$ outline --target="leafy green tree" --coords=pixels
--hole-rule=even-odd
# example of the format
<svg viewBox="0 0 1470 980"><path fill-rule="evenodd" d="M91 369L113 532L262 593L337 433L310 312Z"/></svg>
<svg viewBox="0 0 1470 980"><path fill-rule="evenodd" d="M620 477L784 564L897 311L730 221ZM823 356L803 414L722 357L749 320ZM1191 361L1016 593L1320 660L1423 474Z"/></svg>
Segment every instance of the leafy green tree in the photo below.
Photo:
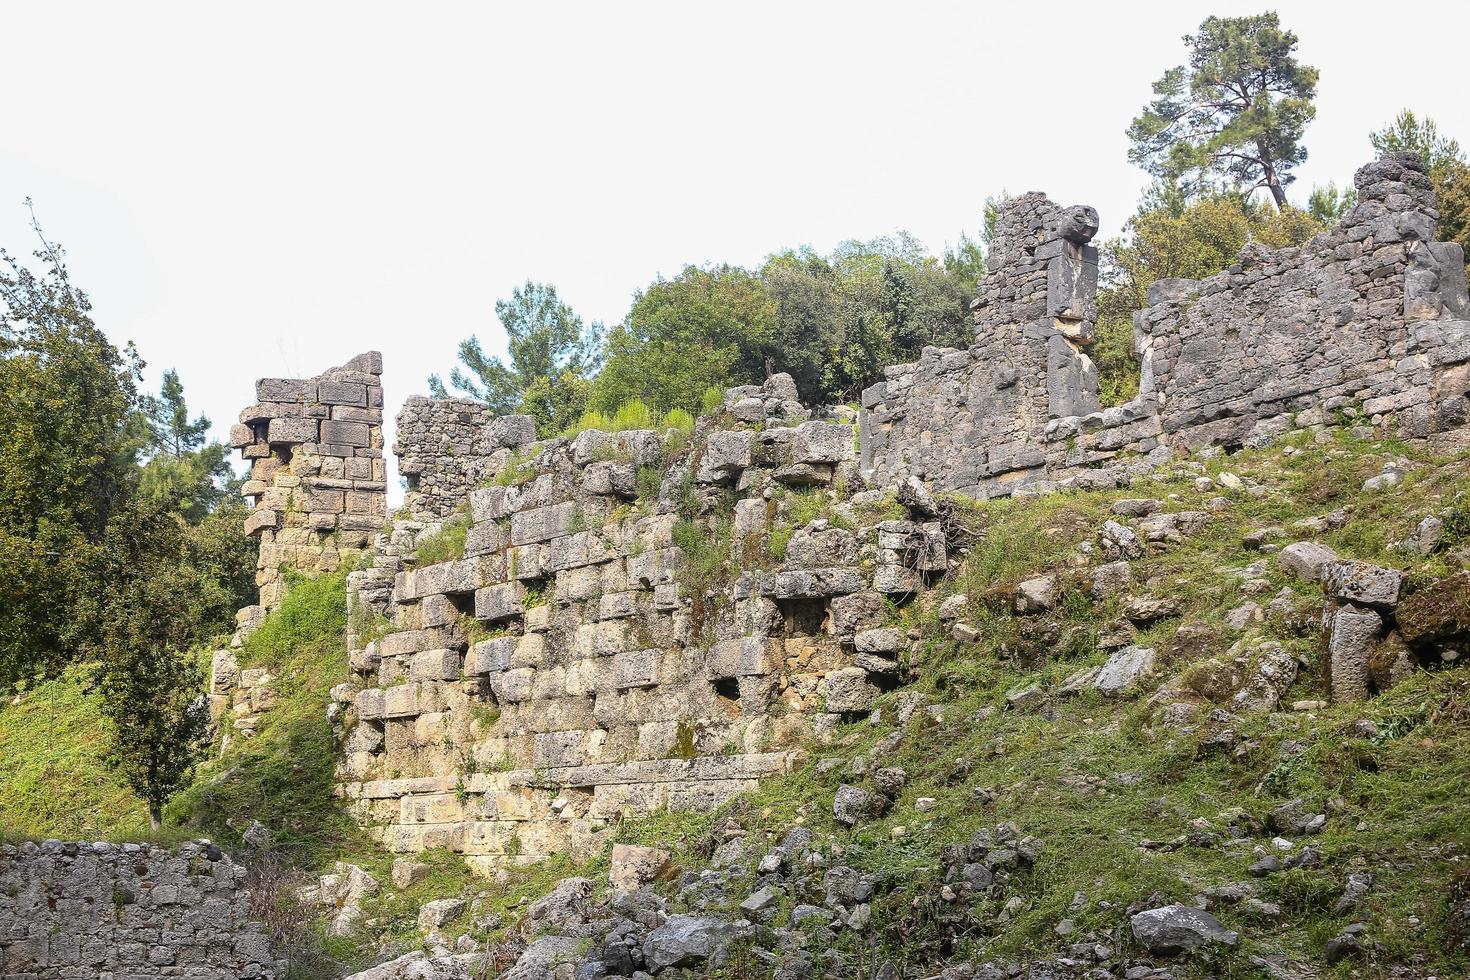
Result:
<svg viewBox="0 0 1470 980"><path fill-rule="evenodd" d="M1168 70L1153 86L1155 98L1129 126L1130 160L1159 178L1185 180L1192 195L1207 190L1218 180L1235 189L1267 188L1279 209L1287 204L1285 187L1295 179L1291 171L1308 157L1301 138L1314 113L1318 69L1300 64L1293 54L1299 40L1292 32L1282 30L1275 12L1251 16L1205 19L1197 34L1183 37L1189 52L1188 63Z"/></svg>
<svg viewBox="0 0 1470 980"><path fill-rule="evenodd" d="M1308 198L1307 212L1315 219L1325 225L1331 225L1339 222L1356 203L1356 189L1351 187L1340 190L1334 181L1324 186L1314 186Z"/></svg>
<svg viewBox="0 0 1470 980"><path fill-rule="evenodd" d="M451 372L450 383L457 392L488 405L500 414L515 412L538 379L554 389L571 380L586 378L596 370L600 359L601 324L585 325L581 317L559 298L555 286L529 281L513 290L511 298L498 300L494 309L508 337L509 364L499 358L486 356L476 335L460 343L459 356L463 369L457 365ZM438 374L429 378L429 386L435 397L448 397L448 391ZM568 393L556 392L552 400L565 401Z"/></svg>
<svg viewBox="0 0 1470 980"><path fill-rule="evenodd" d="M1466 154L1457 140L1441 134L1435 122L1427 117L1421 120L1410 110L1404 108L1390 125L1370 133L1370 142L1378 153L1405 151L1416 153L1426 165L1438 200L1439 211L1438 236L1440 240L1460 243L1470 259L1470 167L1466 161Z"/></svg>
<svg viewBox="0 0 1470 980"><path fill-rule="evenodd" d="M217 441L206 441L210 423L203 415L190 419L183 386L175 369L164 371L159 396L144 394L139 401L139 411L147 442L144 451L148 458L140 473L140 491L150 498L171 502L190 522L198 522L238 487L229 463L229 448Z"/></svg>
<svg viewBox="0 0 1470 980"><path fill-rule="evenodd" d="M37 273L0 249L0 687L34 673L52 673L69 660L92 626L80 612L96 584L104 530L135 484L138 441L130 425L141 364L131 346L119 351L92 321L90 300L69 279L62 248L47 241L32 218L41 246L34 254L41 270Z"/></svg>
<svg viewBox="0 0 1470 980"><path fill-rule="evenodd" d="M773 356L777 324L777 308L761 279L743 268L723 265L706 268L688 266L674 279L660 279L636 295L628 316L608 337L605 363L591 390L589 409L611 415L623 404L638 399L660 414L675 408L697 414L706 388L760 382L766 375L767 358Z"/></svg>
<svg viewBox="0 0 1470 980"><path fill-rule="evenodd" d="M536 421L538 433L548 436L561 432L578 420L586 411L592 388L591 380L564 368L555 378L544 377L534 380L523 395L518 411L532 416Z"/></svg>
<svg viewBox="0 0 1470 980"><path fill-rule="evenodd" d="M842 344L844 303L836 271L827 259L805 246L799 250L788 250L768 256L760 271L761 278L776 307L776 322L773 342L775 370L789 372L805 400L821 400L824 394L824 376L830 352Z"/></svg>
<svg viewBox="0 0 1470 980"><path fill-rule="evenodd" d="M185 559L185 528L179 516L157 502L143 500L126 511L127 520L114 521L106 535L108 583L100 598L100 628L93 651L100 666L95 677L114 734L112 760L147 806L153 828L159 829L163 806L175 792L187 785L202 754L201 742L208 728L208 713L203 691L203 671L199 659L185 653L193 639L199 577Z"/></svg>

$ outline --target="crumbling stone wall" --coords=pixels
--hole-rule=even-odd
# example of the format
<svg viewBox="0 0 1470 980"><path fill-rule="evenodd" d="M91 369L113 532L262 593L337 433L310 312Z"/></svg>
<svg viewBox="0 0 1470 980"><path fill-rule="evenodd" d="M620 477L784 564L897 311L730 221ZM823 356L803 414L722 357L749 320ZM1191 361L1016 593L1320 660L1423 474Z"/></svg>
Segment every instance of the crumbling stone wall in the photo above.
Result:
<svg viewBox="0 0 1470 980"><path fill-rule="evenodd" d="M1366 165L1355 176L1359 202L1338 225L1297 248L1271 250L1248 244L1236 265L1206 280L1164 280L1150 288L1148 307L1135 315L1135 348L1141 362L1140 396L1128 404L1097 411L1095 376L1084 352L1091 335L1096 256L1085 242L1097 225L1089 209L1060 209L1037 193L1010 200L1002 208L989 273L981 282L976 302L977 343L966 351L927 348L916 363L885 368L885 380L862 394L863 475L884 486L911 474L939 488L986 496L1065 485L1106 485L1130 466L1145 466L1181 449L1252 443L1300 426L1320 424L1336 409L1353 407L1390 432L1420 437L1454 433L1466 421L1470 328L1463 259L1458 245L1433 242L1437 211L1424 166L1412 155L1395 154Z"/></svg>
<svg viewBox="0 0 1470 980"><path fill-rule="evenodd" d="M1094 412L1098 407L1097 373L1085 350L1094 341L1097 252L1089 243L1099 227L1095 209L1083 206L1062 208L1036 192L1009 199L1001 207L988 261L991 271L981 280L973 306L977 342L967 351L925 348L918 363L885 368L885 379L862 395L863 470L885 483L909 473L944 488L980 494L990 488L1009 489L1017 478L1026 478L1043 463L1042 435L1050 418Z"/></svg>
<svg viewBox="0 0 1470 980"><path fill-rule="evenodd" d="M431 399L412 395L398 414L394 451L399 460L399 472L406 482L405 510L416 521L441 521L466 499L468 492L481 483L490 467L503 464L510 452L536 439L534 420L525 415L496 416L486 405L466 399Z"/></svg>
<svg viewBox="0 0 1470 980"><path fill-rule="evenodd" d="M275 959L267 933L251 919L245 870L207 842L188 843L173 850L142 844L48 842L0 845L0 975L21 980L154 980L161 977L186 977L192 980L268 980L284 974L284 964Z"/></svg>
<svg viewBox="0 0 1470 980"><path fill-rule="evenodd" d="M341 789L363 821L394 851L447 846L483 869L593 845L620 814L714 806L790 763L786 749L801 734L868 711L880 690L896 681L902 634L883 627L884 595L907 596L948 561L944 534L936 520L865 519L854 502L838 504L833 517L795 527L782 556L770 553L770 533L794 504L796 492L853 485L857 465L850 411L804 421L791 378L780 374L762 387L733 389L718 417L702 419L688 448L673 433L592 431L495 451L482 472L489 485L462 492L471 516L463 557L427 566L414 561L413 549L430 527L409 519L393 524L381 562L352 576L353 608L381 610L387 618L355 630L351 663L357 682L335 692L344 711L345 756ZM703 535L727 564L690 577L687 535ZM408 409L422 416L454 411L453 404L414 403ZM452 509L459 501L441 492L435 507Z"/></svg>
<svg viewBox="0 0 1470 980"><path fill-rule="evenodd" d="M245 523L246 532L260 541L256 578L262 608L277 606L284 588L280 570L287 567L310 573L335 571L344 559L368 547L373 534L383 526L386 513L386 474L383 457L381 355L370 351L313 379L260 379L256 385L257 403L243 411L230 439L252 466L241 493L252 498L255 508ZM259 609L242 610L242 624L259 616Z"/></svg>

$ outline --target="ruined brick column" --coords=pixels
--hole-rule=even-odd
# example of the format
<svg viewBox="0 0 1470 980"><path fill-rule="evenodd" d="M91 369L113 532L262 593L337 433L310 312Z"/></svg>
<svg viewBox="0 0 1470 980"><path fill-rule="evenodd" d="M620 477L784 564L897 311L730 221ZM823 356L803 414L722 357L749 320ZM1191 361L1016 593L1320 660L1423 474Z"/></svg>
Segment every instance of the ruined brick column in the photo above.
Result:
<svg viewBox="0 0 1470 980"><path fill-rule="evenodd" d="M251 463L251 475L241 492L254 500L254 510L245 523L246 532L260 541L256 578L264 610L278 606L283 589L282 570L293 569L308 573L330 572L371 544L372 536L384 526L386 511L386 474L383 456L381 354L371 351L311 379L265 378L256 383L257 403L244 410L230 440ZM242 624L261 611L257 609L242 611Z"/></svg>

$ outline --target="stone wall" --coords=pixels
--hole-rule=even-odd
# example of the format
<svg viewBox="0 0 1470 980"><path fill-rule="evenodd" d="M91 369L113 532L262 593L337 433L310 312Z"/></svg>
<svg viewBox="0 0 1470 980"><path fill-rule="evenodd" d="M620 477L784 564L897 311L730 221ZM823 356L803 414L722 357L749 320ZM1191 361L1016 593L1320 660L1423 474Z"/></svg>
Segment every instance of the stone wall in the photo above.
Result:
<svg viewBox="0 0 1470 980"><path fill-rule="evenodd" d="M469 491L480 484L491 467L505 465L512 451L536 439L534 420L528 416L517 415L498 417L484 404L465 399L431 399L412 395L397 417L394 451L399 460L399 471L406 483L405 509L413 521L435 521L444 519L465 500Z"/></svg>
<svg viewBox="0 0 1470 980"><path fill-rule="evenodd" d="M243 411L230 439L252 466L241 493L253 499L254 510L245 523L246 531L260 541L256 576L262 608L278 605L283 587L281 569L290 568L310 573L335 571L343 561L368 547L373 534L383 526L386 513L386 471L383 457L381 355L370 351L313 379L260 379L256 385L256 403ZM258 616L259 609L242 610L242 625Z"/></svg>
<svg viewBox="0 0 1470 980"><path fill-rule="evenodd" d="M1391 155L1362 168L1355 177L1359 202L1338 225L1297 248L1271 250L1248 244L1236 265L1206 280L1165 280L1151 287L1148 307L1135 315L1135 348L1141 363L1140 396L1126 405L1097 411L1095 377L1085 351L1091 332L1096 256L1084 243L1097 226L1090 209L1061 209L1037 193L1010 200L1001 209L995 246L975 304L977 343L966 351L926 348L918 362L885 369L885 380L862 394L863 474L881 486L911 474L939 488L986 497L1071 483L1108 483L1122 466L1205 445L1235 446L1273 437L1295 426L1320 424L1333 410L1351 407L1397 435L1427 436L1453 431L1465 421L1469 329L1463 258L1457 245L1432 242L1437 213L1424 167L1410 155Z"/></svg>
<svg viewBox="0 0 1470 980"><path fill-rule="evenodd" d="M676 432L594 432L526 444L515 457L503 447L484 463L481 488L434 495L438 513L467 500L470 513L463 557L424 566L413 555L433 526L395 521L377 563L350 578L353 606L384 617L355 631L351 662L358 683L336 691L346 726L342 790L363 822L393 851L450 847L482 869L594 845L619 814L714 806L790 763L786 750L800 735L868 710L880 689L895 682L903 636L883 627L884 595L911 595L925 575L948 567L944 535L934 520L866 518L857 503L829 500L828 488L853 483L857 468L851 412L788 424L804 415L789 377L779 374L762 388L732 389L723 412L701 421L688 446ZM799 493L821 494L835 516L795 526L788 524ZM702 536L724 564L691 579L686 552L691 536ZM456 403L414 402L406 409L421 417L454 412ZM790 538L781 555L771 554L771 534L779 526Z"/></svg>
<svg viewBox="0 0 1470 980"><path fill-rule="evenodd" d="M231 862L218 848L204 842L185 844L174 850L139 844L72 843L0 845L0 975L18 980L156 980L163 977L183 977L192 980L269 980L284 973L283 965L274 958L267 934L251 920L244 868Z"/></svg>

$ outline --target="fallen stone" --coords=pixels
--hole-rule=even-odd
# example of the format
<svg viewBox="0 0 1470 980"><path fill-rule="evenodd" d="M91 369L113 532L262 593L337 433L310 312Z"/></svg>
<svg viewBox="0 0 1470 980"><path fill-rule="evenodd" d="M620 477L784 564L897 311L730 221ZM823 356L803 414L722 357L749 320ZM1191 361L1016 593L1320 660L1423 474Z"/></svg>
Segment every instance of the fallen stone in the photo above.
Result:
<svg viewBox="0 0 1470 980"><path fill-rule="evenodd" d="M887 809L888 801L883 797L856 786L844 784L839 787L834 797L833 816L836 821L850 827L878 817Z"/></svg>
<svg viewBox="0 0 1470 980"><path fill-rule="evenodd" d="M1277 566L1285 573L1306 581L1316 581L1320 580L1324 566L1329 562L1337 560L1337 555L1332 549L1314 542L1306 541L1286 545L1276 555Z"/></svg>
<svg viewBox="0 0 1470 980"><path fill-rule="evenodd" d="M1235 946L1239 938L1237 933L1226 929L1216 918L1203 910L1181 905L1172 905L1142 912L1131 917L1130 925L1135 938L1152 954L1170 955L1214 944Z"/></svg>
<svg viewBox="0 0 1470 980"><path fill-rule="evenodd" d="M1382 617L1373 610L1347 606L1333 613L1329 644L1331 663L1331 684L1334 701L1340 703L1360 700L1367 697L1369 689L1371 657L1383 627Z"/></svg>
<svg viewBox="0 0 1470 980"><path fill-rule="evenodd" d="M1156 661L1155 649L1135 646L1128 646L1113 654L1102 667L1093 681L1093 687L1106 697L1114 697L1124 694L1153 671Z"/></svg>
<svg viewBox="0 0 1470 980"><path fill-rule="evenodd" d="M1409 646L1416 647L1449 642L1463 638L1470 629L1470 571L1461 571L1432 582L1401 601L1395 612L1399 635Z"/></svg>
<svg viewBox="0 0 1470 980"><path fill-rule="evenodd" d="M671 859L671 852L655 847L615 843L611 853L609 878L611 886L618 891L631 892L655 882L669 866Z"/></svg>
<svg viewBox="0 0 1470 980"><path fill-rule="evenodd" d="M467 905L466 900L455 898L446 898L428 902L421 906L418 914L417 923L420 930L435 931L459 919L465 912Z"/></svg>
<svg viewBox="0 0 1470 980"><path fill-rule="evenodd" d="M1059 596L1059 585L1057 577L1049 574L1025 580L1017 586L1014 598L1014 608L1017 613L1026 614L1043 612L1054 607Z"/></svg>
<svg viewBox="0 0 1470 980"><path fill-rule="evenodd" d="M1127 602L1122 611L1124 617L1133 623L1145 624L1180 615L1181 609L1177 600L1161 597L1137 597Z"/></svg>
<svg viewBox="0 0 1470 980"><path fill-rule="evenodd" d="M405 858L398 858L393 861L391 872L391 879L395 887L402 890L409 889L419 882L428 878L431 873L431 867L426 863Z"/></svg>
<svg viewBox="0 0 1470 980"><path fill-rule="evenodd" d="M1328 562L1321 569L1321 579L1324 591L1331 598L1359 605L1388 609L1394 608L1398 603L1404 579L1402 571L1382 567L1363 562L1337 560Z"/></svg>
<svg viewBox="0 0 1470 980"><path fill-rule="evenodd" d="M655 972L675 966L691 966L705 961L725 946L735 935L736 930L733 924L717 918L687 915L675 915L648 934L643 946L644 958L650 971Z"/></svg>

